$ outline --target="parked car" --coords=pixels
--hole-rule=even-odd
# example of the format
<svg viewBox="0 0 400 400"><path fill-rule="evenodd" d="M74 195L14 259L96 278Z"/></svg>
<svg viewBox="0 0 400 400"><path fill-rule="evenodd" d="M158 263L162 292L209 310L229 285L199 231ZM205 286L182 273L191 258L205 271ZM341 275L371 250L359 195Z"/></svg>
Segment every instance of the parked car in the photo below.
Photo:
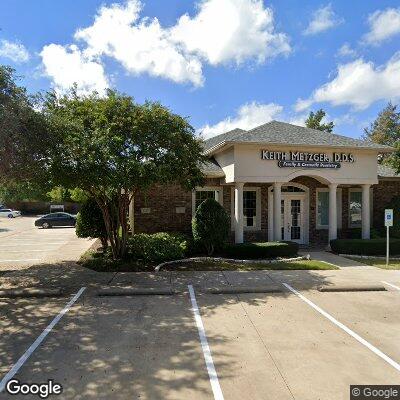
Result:
<svg viewBox="0 0 400 400"><path fill-rule="evenodd" d="M13 218L21 216L21 212L19 211L14 210L6 208L2 208L1 210L0 208L0 217L7 218Z"/></svg>
<svg viewBox="0 0 400 400"><path fill-rule="evenodd" d="M60 212L48 214L41 217L35 221L35 226L41 227L45 229L54 227L67 226L75 226L76 222L76 216L68 213Z"/></svg>

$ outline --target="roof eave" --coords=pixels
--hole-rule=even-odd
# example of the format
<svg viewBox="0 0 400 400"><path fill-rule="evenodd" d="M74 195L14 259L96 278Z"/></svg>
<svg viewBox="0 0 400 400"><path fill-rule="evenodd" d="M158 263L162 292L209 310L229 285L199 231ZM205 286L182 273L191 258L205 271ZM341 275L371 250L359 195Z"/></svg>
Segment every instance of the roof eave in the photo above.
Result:
<svg viewBox="0 0 400 400"><path fill-rule="evenodd" d="M373 150L382 153L391 153L396 150L392 147L387 146L383 147L355 146L339 145L335 145L313 144L300 144L292 143L294 144L289 144L274 142L260 142L238 141L223 141L208 149L204 153L204 155L210 155L214 153L227 145L234 145L238 144L243 145L262 145L287 146L310 147L314 147L321 148L325 147L338 148L348 148L356 150L358 149L365 150Z"/></svg>

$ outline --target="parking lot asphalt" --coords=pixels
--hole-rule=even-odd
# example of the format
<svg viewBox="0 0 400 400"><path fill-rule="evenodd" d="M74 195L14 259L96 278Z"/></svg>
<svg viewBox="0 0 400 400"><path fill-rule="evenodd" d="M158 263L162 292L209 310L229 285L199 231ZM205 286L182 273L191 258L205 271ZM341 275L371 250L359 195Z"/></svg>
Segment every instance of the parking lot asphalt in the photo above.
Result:
<svg viewBox="0 0 400 400"><path fill-rule="evenodd" d="M65 388L60 399L258 399L330 399L334 400L349 399L349 384L400 384L400 349L398 345L400 293L400 274L396 271L283 271L256 272L254 282L271 281L282 286L282 293L216 295L206 293L201 289L210 284L223 283L220 273L174 274L173 279L181 289L181 293L171 296L136 296L98 297L93 290L87 288L18 369L14 376L24 382L44 382L51 378ZM61 298L23 299L3 299L0 303L1 320L0 351L0 379L12 368L69 300L68 296ZM321 284L340 285L347 282L381 284L384 279L395 286L383 285L388 291L322 293L315 289ZM232 284L249 284L251 274L230 272L224 278ZM134 282L131 274L120 275L118 282L123 285ZM192 284L196 302L197 312L187 286ZM158 284L171 283L171 276L159 278ZM0 398L19 398L2 392ZM141 275L141 285L151 283ZM289 290L283 282L295 291Z"/></svg>
<svg viewBox="0 0 400 400"><path fill-rule="evenodd" d="M35 217L30 217L25 216L11 219L4 218L0 219L0 271L24 269L33 265L44 263L51 263L73 261L78 260L81 254L85 251L92 245L93 241L76 237L74 228L68 227L64 228L40 229L34 226Z"/></svg>

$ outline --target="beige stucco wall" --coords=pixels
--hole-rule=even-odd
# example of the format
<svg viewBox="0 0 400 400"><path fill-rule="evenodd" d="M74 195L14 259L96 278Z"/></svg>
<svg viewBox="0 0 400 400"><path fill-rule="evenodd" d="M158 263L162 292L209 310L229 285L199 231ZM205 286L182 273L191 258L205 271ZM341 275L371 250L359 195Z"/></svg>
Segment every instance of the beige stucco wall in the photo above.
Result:
<svg viewBox="0 0 400 400"><path fill-rule="evenodd" d="M377 184L377 152L373 150L358 150L341 148L305 147L297 146L249 145L234 145L226 150L216 154L215 158L222 168L225 174L227 183L238 182L288 182L299 176L308 176L313 177L325 183L350 184ZM353 163L347 162L341 162L341 168L335 169L286 168L279 168L277 160L263 160L261 157L261 150L280 151L295 151L315 153L326 153L332 158L333 152L340 153L353 153L355 160Z"/></svg>

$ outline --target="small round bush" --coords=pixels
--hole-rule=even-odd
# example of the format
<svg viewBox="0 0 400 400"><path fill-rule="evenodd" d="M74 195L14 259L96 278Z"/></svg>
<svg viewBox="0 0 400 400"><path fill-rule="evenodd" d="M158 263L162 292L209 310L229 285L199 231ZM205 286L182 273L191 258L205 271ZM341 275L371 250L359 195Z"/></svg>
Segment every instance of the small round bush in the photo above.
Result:
<svg viewBox="0 0 400 400"><path fill-rule="evenodd" d="M204 247L208 255L212 255L215 249L221 248L227 240L229 233L230 224L228 215L223 207L216 201L212 199L207 199L200 204L192 221L192 229L194 240Z"/></svg>
<svg viewBox="0 0 400 400"><path fill-rule="evenodd" d="M153 234L136 234L128 238L127 246L128 250L128 256L133 259L137 259L149 262L157 262L170 261L183 258L187 249L187 240L182 234L160 232Z"/></svg>
<svg viewBox="0 0 400 400"><path fill-rule="evenodd" d="M100 208L94 199L90 198L83 203L81 208L77 216L76 225L76 236L84 238L98 238L101 240L104 251L107 247L107 233L102 213Z"/></svg>

